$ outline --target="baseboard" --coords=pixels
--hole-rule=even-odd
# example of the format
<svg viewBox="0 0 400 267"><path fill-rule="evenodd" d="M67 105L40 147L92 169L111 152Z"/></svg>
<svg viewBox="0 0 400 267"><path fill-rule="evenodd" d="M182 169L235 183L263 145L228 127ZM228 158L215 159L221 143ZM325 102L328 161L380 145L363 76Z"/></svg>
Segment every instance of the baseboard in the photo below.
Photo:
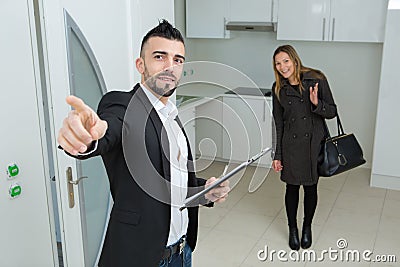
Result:
<svg viewBox="0 0 400 267"><path fill-rule="evenodd" d="M377 174L372 173L371 175L370 186L375 187L383 188L388 189L396 190L400 190L400 177L389 176Z"/></svg>

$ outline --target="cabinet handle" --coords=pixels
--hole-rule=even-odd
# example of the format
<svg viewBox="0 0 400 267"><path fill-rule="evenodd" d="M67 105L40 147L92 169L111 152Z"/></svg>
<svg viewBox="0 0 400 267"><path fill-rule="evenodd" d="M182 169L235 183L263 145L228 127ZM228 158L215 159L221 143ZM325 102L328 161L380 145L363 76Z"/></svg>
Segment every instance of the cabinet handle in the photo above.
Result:
<svg viewBox="0 0 400 267"><path fill-rule="evenodd" d="M334 40L335 26L335 18L333 18L332 21L332 42Z"/></svg>
<svg viewBox="0 0 400 267"><path fill-rule="evenodd" d="M325 40L325 32L326 18L323 18L322 33L322 40Z"/></svg>
<svg viewBox="0 0 400 267"><path fill-rule="evenodd" d="M274 0L272 0L271 3L271 20L269 21L273 22L273 18L274 8Z"/></svg>
<svg viewBox="0 0 400 267"><path fill-rule="evenodd" d="M223 24L224 34L224 38L227 38L227 33L226 26L227 20L225 16L223 19Z"/></svg>
<svg viewBox="0 0 400 267"><path fill-rule="evenodd" d="M266 116L266 101L267 100L263 99L263 122L265 122Z"/></svg>

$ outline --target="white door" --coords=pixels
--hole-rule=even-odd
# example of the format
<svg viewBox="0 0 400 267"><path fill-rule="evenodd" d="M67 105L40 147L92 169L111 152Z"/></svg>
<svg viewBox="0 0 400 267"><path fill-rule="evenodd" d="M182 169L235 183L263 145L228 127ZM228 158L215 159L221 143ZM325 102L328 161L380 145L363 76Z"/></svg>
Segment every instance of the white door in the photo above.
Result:
<svg viewBox="0 0 400 267"><path fill-rule="evenodd" d="M83 161L75 160L68 157L59 149L55 156L57 169L56 175L60 212L60 225L63 230L61 235L64 266L95 266L97 262L108 219L109 210L112 202L109 191L107 176L103 165L99 157ZM65 42L68 78L63 80L70 93L82 98L89 106L96 110L97 105L101 97L106 91L105 82L97 60L88 42L78 26L66 10L64 11ZM60 91L52 86L52 71L57 71L53 69L49 71L50 84L53 100L54 122L56 126L59 121L58 111L64 110L65 104L58 99L59 94L65 96L65 91ZM49 53L49 61L53 55ZM62 61L57 64L63 65Z"/></svg>
<svg viewBox="0 0 400 267"><path fill-rule="evenodd" d="M43 1L42 11L44 15L43 32L45 55L46 53L48 91L51 101L51 119L53 130L54 147L57 147L56 138L57 132L69 110L65 102L65 97L70 94L80 97L91 107L95 110L101 97L106 91L106 82L104 72L109 73L106 81L114 87L120 86L130 90L131 68L129 60L130 43L126 28L128 24L126 19L119 23L113 14L117 9L126 12L126 1L119 5L108 5L93 6L90 12L78 5L77 1L64 4L56 1ZM63 265L73 267L93 266L97 264L108 219L109 211L112 204L107 176L100 157L82 161L76 160L67 156L61 149L55 149L56 176L62 247ZM109 69L113 69L114 75Z"/></svg>
<svg viewBox="0 0 400 267"><path fill-rule="evenodd" d="M152 0L150 5L149 1L102 1L88 0L84 1L74 0L42 0L44 48L46 56L47 77L48 89L51 100L51 118L53 133L54 147L57 147L56 138L57 132L70 109L65 102L65 97L71 93L80 97L95 110L103 93L107 90L131 90L134 80L134 66L135 58L140 55L134 53L141 44L137 40L152 27L156 26L159 19L166 18L173 23L173 5L170 1ZM74 267L93 266L97 264L112 202L109 191L107 177L100 157L82 161L76 160L68 156L61 149L56 149L55 159L58 201L64 266ZM153 13L154 6L159 3L163 5L172 4ZM142 12L142 17L137 16L138 12Z"/></svg>

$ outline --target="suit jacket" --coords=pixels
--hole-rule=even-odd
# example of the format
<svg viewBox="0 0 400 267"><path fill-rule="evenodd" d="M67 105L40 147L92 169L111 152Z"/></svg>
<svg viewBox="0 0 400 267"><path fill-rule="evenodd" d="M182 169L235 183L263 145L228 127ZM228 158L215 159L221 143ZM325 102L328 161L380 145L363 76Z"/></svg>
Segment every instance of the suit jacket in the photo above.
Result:
<svg viewBox="0 0 400 267"><path fill-rule="evenodd" d="M169 232L171 215L170 196L170 171L168 138L163 130L163 125L152 105L146 96L138 83L131 92L112 91L104 95L99 104L97 112L100 118L107 121L108 128L104 137L99 140L97 149L88 156L79 156L80 159L101 155L108 175L111 193L114 201L101 256L99 266L113 267L138 266L145 267L158 265L167 242ZM198 222L198 207L192 207L188 209L189 223L187 231L187 243L194 250L197 238ZM205 180L200 178L196 178L193 169L190 147L188 147L188 187L204 186Z"/></svg>

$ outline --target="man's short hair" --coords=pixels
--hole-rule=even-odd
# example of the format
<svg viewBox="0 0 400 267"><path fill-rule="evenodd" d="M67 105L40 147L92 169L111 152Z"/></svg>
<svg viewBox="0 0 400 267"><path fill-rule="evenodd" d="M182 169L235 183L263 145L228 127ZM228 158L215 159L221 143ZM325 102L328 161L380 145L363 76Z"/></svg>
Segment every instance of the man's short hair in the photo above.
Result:
<svg viewBox="0 0 400 267"><path fill-rule="evenodd" d="M148 32L144 37L141 44L141 49L140 54L142 55L143 48L148 39L152 37L160 37L165 38L171 40L176 40L182 42L184 45L184 41L183 37L178 29L174 28L167 20L164 19L159 22L158 26L155 27Z"/></svg>

